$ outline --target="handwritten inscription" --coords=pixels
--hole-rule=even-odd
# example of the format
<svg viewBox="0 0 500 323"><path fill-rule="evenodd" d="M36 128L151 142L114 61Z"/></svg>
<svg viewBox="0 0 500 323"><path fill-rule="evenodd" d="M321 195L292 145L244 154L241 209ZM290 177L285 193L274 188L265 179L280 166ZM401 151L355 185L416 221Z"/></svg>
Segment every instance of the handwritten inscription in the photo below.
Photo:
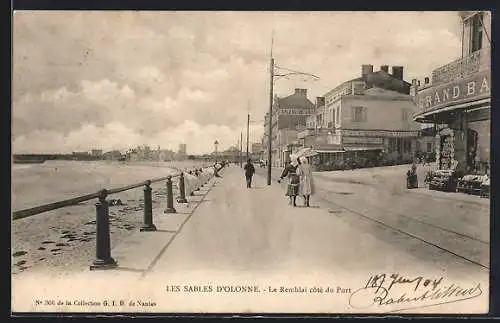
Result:
<svg viewBox="0 0 500 323"><path fill-rule="evenodd" d="M385 307L389 310L403 310L413 308L418 308L461 301L474 298L479 296L483 293L479 283L466 287L456 284L443 284L443 277L435 278L426 278L421 276L415 277L406 277L397 273L394 274L379 274L371 276L367 281L364 287L354 291L349 298L349 303L353 308L360 309L367 309L371 307Z"/></svg>

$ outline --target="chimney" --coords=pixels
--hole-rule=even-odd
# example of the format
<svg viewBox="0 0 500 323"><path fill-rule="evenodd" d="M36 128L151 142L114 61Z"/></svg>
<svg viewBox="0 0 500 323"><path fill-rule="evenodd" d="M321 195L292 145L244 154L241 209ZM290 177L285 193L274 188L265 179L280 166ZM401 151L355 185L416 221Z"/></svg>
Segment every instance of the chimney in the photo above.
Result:
<svg viewBox="0 0 500 323"><path fill-rule="evenodd" d="M316 107L320 107L325 105L325 98L323 97L316 97Z"/></svg>
<svg viewBox="0 0 500 323"><path fill-rule="evenodd" d="M380 70L385 72L388 73L388 70L389 66L387 65L381 65Z"/></svg>
<svg viewBox="0 0 500 323"><path fill-rule="evenodd" d="M393 66L392 69L392 75L396 78L400 80L403 80L403 66Z"/></svg>
<svg viewBox="0 0 500 323"><path fill-rule="evenodd" d="M295 90L295 94L298 94L303 96L307 96L307 89L303 89L297 88Z"/></svg>
<svg viewBox="0 0 500 323"><path fill-rule="evenodd" d="M369 74L373 73L373 65L367 64L363 64L362 67L362 77L364 77Z"/></svg>

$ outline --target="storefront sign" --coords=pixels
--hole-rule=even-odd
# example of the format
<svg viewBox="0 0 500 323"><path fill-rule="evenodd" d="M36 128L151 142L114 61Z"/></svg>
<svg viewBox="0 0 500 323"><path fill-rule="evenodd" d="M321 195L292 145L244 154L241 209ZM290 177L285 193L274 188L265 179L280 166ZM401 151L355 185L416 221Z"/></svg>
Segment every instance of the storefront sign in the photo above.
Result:
<svg viewBox="0 0 500 323"><path fill-rule="evenodd" d="M386 130L388 131L382 130L342 130L343 136L360 137L413 137L418 136L418 130L406 131L394 131Z"/></svg>
<svg viewBox="0 0 500 323"><path fill-rule="evenodd" d="M279 110L279 114L282 115L309 115L313 113L313 110L311 109L290 108L289 108L280 108Z"/></svg>
<svg viewBox="0 0 500 323"><path fill-rule="evenodd" d="M383 138L369 137L346 137L344 136L342 140L344 145L345 144L383 144Z"/></svg>
<svg viewBox="0 0 500 323"><path fill-rule="evenodd" d="M490 97L490 70L481 72L480 72L470 77L457 81L429 88L418 92L418 93L415 97L415 102L423 112L429 111L444 107Z"/></svg>

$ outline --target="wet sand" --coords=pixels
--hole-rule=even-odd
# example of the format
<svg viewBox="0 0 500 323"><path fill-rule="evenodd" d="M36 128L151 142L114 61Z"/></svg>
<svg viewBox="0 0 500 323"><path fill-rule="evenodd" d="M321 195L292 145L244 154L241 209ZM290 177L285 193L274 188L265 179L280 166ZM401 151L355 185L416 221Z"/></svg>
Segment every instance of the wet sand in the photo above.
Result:
<svg viewBox="0 0 500 323"><path fill-rule="evenodd" d="M95 247L96 217L95 206L96 200L90 200L74 206L67 207L18 220L12 221L12 274L18 275L28 271L72 271L90 265L95 257ZM137 188L132 190L110 195L107 200L121 200L121 205L109 205L111 246L114 247L135 231L139 229L143 222L143 188ZM150 178L154 178L176 173L176 169L152 165L122 167L114 174L108 174L114 183L125 185L140 182ZM153 194L153 207L166 203L165 181L152 184ZM70 197L91 193L78 186L79 181L59 181L58 186L70 186L72 183L79 194L73 193ZM26 196L29 201L47 199L47 197L33 197L26 194L18 195L18 200ZM39 187L35 189L44 192L44 196L51 196L48 191ZM194 165L174 165L173 167L183 168ZM82 182L97 186L90 180ZM176 185L173 185L175 197L177 194ZM60 189L55 195L63 195ZM130 172L133 168L140 171ZM102 167L109 171L110 167ZM79 174L86 173L79 170Z"/></svg>

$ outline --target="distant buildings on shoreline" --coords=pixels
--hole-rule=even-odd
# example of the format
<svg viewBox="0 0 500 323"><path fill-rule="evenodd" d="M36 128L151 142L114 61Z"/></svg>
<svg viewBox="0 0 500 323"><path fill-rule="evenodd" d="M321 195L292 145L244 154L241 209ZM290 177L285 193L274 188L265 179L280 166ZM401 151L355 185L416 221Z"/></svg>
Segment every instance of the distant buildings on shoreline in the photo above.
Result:
<svg viewBox="0 0 500 323"><path fill-rule="evenodd" d="M93 149L89 151L76 151L69 154L39 154L35 153L19 154L14 154L13 159L14 163L25 163L30 161L61 160L90 161L102 160L115 161L163 161L184 160L188 159L186 144L180 144L179 149L177 153L168 149L160 149L160 145L156 149L152 149L148 146L144 145L129 149L127 151L123 152L119 150L113 150L105 152L101 149Z"/></svg>

